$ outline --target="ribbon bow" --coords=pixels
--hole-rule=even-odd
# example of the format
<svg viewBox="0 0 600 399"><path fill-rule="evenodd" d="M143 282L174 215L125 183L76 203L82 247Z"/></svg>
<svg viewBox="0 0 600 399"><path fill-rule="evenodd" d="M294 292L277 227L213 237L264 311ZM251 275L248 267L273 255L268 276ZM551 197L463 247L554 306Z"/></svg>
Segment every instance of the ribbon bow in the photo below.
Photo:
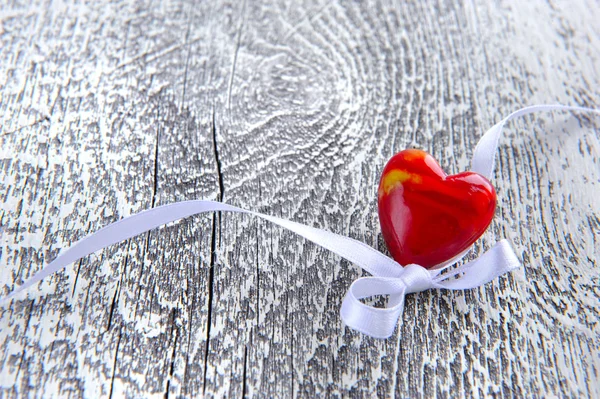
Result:
<svg viewBox="0 0 600 399"><path fill-rule="evenodd" d="M392 334L403 311L405 295L430 289L466 290L480 286L505 273L521 266L508 241L501 240L477 259L452 269L448 268L463 258L465 253L430 270L414 264L402 266L384 254L357 240L287 220L212 201L194 200L174 203L144 211L111 224L84 238L65 251L8 295L0 300L0 304L4 304L34 284L81 258L109 246L133 237L170 222L204 212L224 211L243 213L262 218L287 229L339 255L369 272L374 277L363 277L356 280L350 286L341 306L341 316L346 325L367 335L378 338L387 338ZM472 170L490 178L494 168L495 154L504 124L513 118L539 111L564 110L600 113L595 109L558 105L539 105L521 109L511 114L486 132L476 147L472 162ZM379 308L365 304L360 300L377 295L389 295L387 307Z"/></svg>
<svg viewBox="0 0 600 399"><path fill-rule="evenodd" d="M478 258L468 263L462 265L446 273L441 269L429 270L415 264L408 265L400 269L393 275L387 276L375 273L376 277L363 277L354 281L350 287L342 304L341 311L342 320L350 327L365 334L378 338L386 338L391 336L403 311L405 295L430 289L439 289L462 290L478 287L501 275L519 267L520 263L507 240L501 240L495 246ZM389 295L388 307L378 308L363 303L359 300L376 295Z"/></svg>

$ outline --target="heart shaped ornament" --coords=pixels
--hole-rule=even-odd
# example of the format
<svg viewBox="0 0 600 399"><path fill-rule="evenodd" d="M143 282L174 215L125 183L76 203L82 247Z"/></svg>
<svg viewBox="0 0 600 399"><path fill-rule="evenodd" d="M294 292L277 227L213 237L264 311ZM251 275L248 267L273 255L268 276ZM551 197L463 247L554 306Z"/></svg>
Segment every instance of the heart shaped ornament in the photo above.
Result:
<svg viewBox="0 0 600 399"><path fill-rule="evenodd" d="M450 176L446 175L435 159L423 150L407 149L393 156L386 165L382 174L378 191L378 210L383 237L393 258L402 265L415 264L430 268L452 259L464 252L485 232L494 215L496 203L496 193L491 183L483 176L474 172L465 172Z"/></svg>

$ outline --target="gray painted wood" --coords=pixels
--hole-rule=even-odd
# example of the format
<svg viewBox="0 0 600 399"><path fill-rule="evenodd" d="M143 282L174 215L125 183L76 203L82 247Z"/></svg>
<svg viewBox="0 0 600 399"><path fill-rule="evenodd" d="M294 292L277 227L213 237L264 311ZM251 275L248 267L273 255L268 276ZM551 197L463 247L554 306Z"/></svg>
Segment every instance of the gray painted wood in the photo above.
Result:
<svg viewBox="0 0 600 399"><path fill-rule="evenodd" d="M600 9L595 1L543 2L436 1L426 2L202 2L21 2L11 0L0 7L0 288L5 294L79 238L127 215L171 201L203 198L223 201L351 236L385 251L376 214L376 188L381 168L392 154L412 145L430 151L451 174L468 168L473 147L484 130L517 107L550 101L599 107ZM247 216L225 214L188 218L100 252L45 280L26 297L0 309L0 391L3 397L168 397L512 397L600 397L600 274L597 256L600 251L600 148L598 119L559 113L525 118L510 124L499 154L499 167L493 181L500 197L497 218L469 256L474 257L499 239L510 238L525 268L469 292L426 292L408 296L402 324L390 340L374 340L343 327L338 312L344 292L361 270L286 231Z"/></svg>

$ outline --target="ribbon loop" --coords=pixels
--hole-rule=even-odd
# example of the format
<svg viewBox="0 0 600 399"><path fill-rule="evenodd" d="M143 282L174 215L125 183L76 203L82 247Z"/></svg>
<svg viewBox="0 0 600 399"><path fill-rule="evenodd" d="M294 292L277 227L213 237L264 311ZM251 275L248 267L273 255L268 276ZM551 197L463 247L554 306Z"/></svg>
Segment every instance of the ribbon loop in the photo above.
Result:
<svg viewBox="0 0 600 399"><path fill-rule="evenodd" d="M391 336L397 324L404 307L404 300L407 287L402 278L394 277L363 277L354 281L349 288L347 293L342 303L340 311L341 317L345 324L355 330L376 338L386 338ZM383 308L378 308L361 302L360 299L371 297L377 295L390 295L387 306Z"/></svg>
<svg viewBox="0 0 600 399"><path fill-rule="evenodd" d="M377 338L386 338L392 335L404 308L405 294L423 291L434 287L431 273L421 266L414 264L410 264L403 268L399 277L362 277L352 283L343 301L341 308L341 317L345 324L356 330ZM387 307L379 308L365 304L359 300L366 298L378 295L389 295Z"/></svg>

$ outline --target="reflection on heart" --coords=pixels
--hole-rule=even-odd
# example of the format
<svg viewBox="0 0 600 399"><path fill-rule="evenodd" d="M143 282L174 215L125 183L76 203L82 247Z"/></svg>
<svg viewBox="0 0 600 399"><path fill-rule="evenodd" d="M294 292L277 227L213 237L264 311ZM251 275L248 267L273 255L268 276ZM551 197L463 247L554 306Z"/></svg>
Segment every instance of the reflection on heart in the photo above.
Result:
<svg viewBox="0 0 600 399"><path fill-rule="evenodd" d="M484 232L490 224L494 214L496 203L496 193L490 182L479 173L467 172L447 176L434 158L423 150L409 149L394 155L386 165L382 174L378 191L378 210L383 237L393 258L402 265L416 264L429 268L456 257L470 247Z"/></svg>

